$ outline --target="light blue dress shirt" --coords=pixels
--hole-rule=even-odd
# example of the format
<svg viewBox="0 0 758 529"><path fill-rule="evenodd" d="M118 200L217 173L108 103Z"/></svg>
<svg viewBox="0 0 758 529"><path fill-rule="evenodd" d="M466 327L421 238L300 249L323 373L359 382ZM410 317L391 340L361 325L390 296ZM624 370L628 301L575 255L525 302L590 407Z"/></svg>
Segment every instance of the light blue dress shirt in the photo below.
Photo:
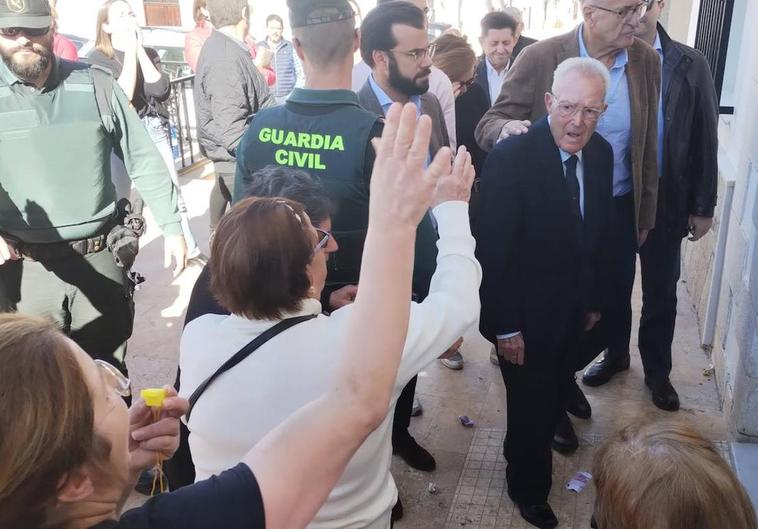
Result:
<svg viewBox="0 0 758 529"><path fill-rule="evenodd" d="M663 168L662 161L663 163L663 150L664 128L664 112L662 96L663 94L663 83L661 83L661 93L659 98L658 117L658 153L657 162L658 162L659 178L662 174ZM656 39L654 43L654 49L659 53L661 66L663 69L663 62L664 58L660 35L658 32L656 34Z"/></svg>
<svg viewBox="0 0 758 529"><path fill-rule="evenodd" d="M394 102L379 85L375 81L372 73L368 79L370 87L377 98L385 116ZM421 99L419 95L409 96L409 101L415 104L417 111L417 117L421 117ZM428 154L424 167L428 167L431 162L431 154Z"/></svg>
<svg viewBox="0 0 758 529"><path fill-rule="evenodd" d="M584 218L584 209L585 205L583 173L583 164L582 151L578 151L576 155L578 159L576 169L576 175L579 185L579 197L581 214ZM566 167L565 162L572 156L569 153L559 148L559 152L561 157L562 165L564 173L564 178L566 175ZM519 331L496 336L497 339L508 339L522 333ZM547 121L550 121L549 116Z"/></svg>
<svg viewBox="0 0 758 529"><path fill-rule="evenodd" d="M615 62L609 71L611 82L606 95L607 110L599 120L596 131L612 145L614 161L613 178L613 197L619 197L627 194L633 190L633 183L631 165L631 107L626 69L628 61L628 54L626 48L617 54ZM580 57L589 57L582 35L583 29L583 24L578 33Z"/></svg>

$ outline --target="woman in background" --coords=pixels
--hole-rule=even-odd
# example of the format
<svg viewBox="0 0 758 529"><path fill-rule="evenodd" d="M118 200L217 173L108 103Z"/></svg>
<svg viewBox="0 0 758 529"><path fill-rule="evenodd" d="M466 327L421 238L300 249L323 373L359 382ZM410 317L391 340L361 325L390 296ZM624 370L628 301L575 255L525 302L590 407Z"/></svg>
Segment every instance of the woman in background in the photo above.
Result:
<svg viewBox="0 0 758 529"><path fill-rule="evenodd" d="M447 75L452 83L455 97L456 125L457 140L459 145L464 145L471 154L477 177L480 173L487 153L481 149L475 139L474 134L477 125L489 108L487 95L481 87L475 82L475 71L477 64L475 53L465 38L452 33L445 33L435 41L436 48L432 59L434 64ZM475 180L470 205L470 216L473 229L478 209L478 180Z"/></svg>
<svg viewBox="0 0 758 529"><path fill-rule="evenodd" d="M170 94L169 77L161 70L160 59L155 49L143 46L142 35L135 16L129 4L123 0L107 0L98 10L96 30L96 46L88 56L90 63L109 69L117 80L145 125L163 158L177 191L182 228L188 251L188 264L204 264L208 261L201 251L191 231L188 211L180 191L173 153L169 138L169 114L165 104ZM122 164L114 160L113 167L116 174L114 180L119 198L129 197L131 185L130 180L117 177L125 171Z"/></svg>

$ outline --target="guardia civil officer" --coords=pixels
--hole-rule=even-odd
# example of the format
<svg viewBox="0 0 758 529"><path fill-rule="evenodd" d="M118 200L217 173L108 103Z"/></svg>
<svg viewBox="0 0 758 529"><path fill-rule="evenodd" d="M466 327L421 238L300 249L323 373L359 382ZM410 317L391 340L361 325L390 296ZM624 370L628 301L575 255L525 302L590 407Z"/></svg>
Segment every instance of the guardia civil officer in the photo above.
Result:
<svg viewBox="0 0 758 529"><path fill-rule="evenodd" d="M181 230L176 191L162 159L145 128L117 83L106 71L54 57L49 0L0 0L0 229L0 310L37 314L51 319L94 358L101 358L124 370L125 343L132 333L133 315L132 286L127 265L118 265L110 248L120 247L120 222L110 171L110 156L115 147L122 153L129 174L165 235L166 266L176 260L175 274L185 267L186 249Z"/></svg>
<svg viewBox="0 0 758 529"><path fill-rule="evenodd" d="M351 90L353 55L359 45L359 35L355 23L355 13L347 0L288 0L294 47L305 68L306 88L295 88L284 106L263 110L256 114L237 148L237 170L235 178L235 198L242 196L253 173L267 165L274 164L302 169L319 178L337 207L332 229L341 249L332 255L327 278L327 290L357 283L368 218L369 181L374 159L371 139L381 134L382 125L380 116L361 108L357 95ZM408 432L415 388L415 377L397 401L392 447L413 467L431 471L435 466L434 458L413 439ZM418 228L413 283L414 292L418 298L426 297L436 261L436 232L428 215Z"/></svg>

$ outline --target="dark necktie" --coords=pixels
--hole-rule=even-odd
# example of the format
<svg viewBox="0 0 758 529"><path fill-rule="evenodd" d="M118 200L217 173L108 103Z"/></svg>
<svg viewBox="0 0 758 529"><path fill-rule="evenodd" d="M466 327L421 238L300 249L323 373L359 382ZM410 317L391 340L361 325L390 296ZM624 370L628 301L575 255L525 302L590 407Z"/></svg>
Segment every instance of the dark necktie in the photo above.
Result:
<svg viewBox="0 0 758 529"><path fill-rule="evenodd" d="M580 206L580 188L577 176L576 169L578 161L578 157L576 155L572 155L565 161L566 171L565 175L570 198L571 200L571 209L573 214L580 220L583 218Z"/></svg>

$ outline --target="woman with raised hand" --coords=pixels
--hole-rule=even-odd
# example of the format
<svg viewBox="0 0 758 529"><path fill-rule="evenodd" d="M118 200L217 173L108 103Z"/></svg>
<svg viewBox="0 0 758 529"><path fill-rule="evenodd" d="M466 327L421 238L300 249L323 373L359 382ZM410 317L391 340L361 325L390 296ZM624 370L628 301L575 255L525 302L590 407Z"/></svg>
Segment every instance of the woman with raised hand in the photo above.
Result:
<svg viewBox="0 0 758 529"><path fill-rule="evenodd" d="M198 479L206 478L233 464L249 447L271 432L290 414L331 386L348 330L364 309L368 324L361 330L360 345L352 352L363 361L375 360L369 346L387 331L376 324L387 309L383 304L347 305L325 316L319 301L327 272L323 249L331 235L322 232L316 245L302 235L309 222L301 207L283 200L273 202L250 198L241 201L219 222L211 263L211 292L232 315L206 314L186 325L180 346L181 394L191 396L227 361L254 343L258 348L238 364L221 375L201 393L188 420L190 446ZM479 308L478 288L482 272L474 256L475 244L468 225L468 203L473 173L469 154L462 147L451 167L449 148L443 148L427 170L440 175L431 204L439 235L437 264L429 295L422 303L411 303L411 285L402 286L411 317L402 359L392 394L392 406L406 383L476 322ZM390 512L398 493L390 473L392 416L384 417L390 406L385 406L378 429L368 437L352 459L329 498L310 526L314 528L389 528ZM389 217L406 216L393 209L405 207L394 193L413 183L392 179L393 194L381 178L387 165L381 147L371 182L370 223L381 214ZM411 134L416 117L413 105L404 109L402 128L385 130L382 143L391 135L401 147L413 144L420 175L427 154L415 150L420 135L427 139L427 117L421 117L415 139ZM394 267L413 268L413 256L388 247L383 258ZM379 262L367 244L364 251L363 267ZM394 289L399 286L392 280L374 284L375 288ZM366 295L364 277L360 278L357 300ZM271 329L294 324L273 337ZM231 418L230 413L239 408L245 412Z"/></svg>
<svg viewBox="0 0 758 529"><path fill-rule="evenodd" d="M129 390L129 381L107 364L93 360L73 342L44 320L16 314L0 314L0 462L0 527L18 529L60 528L65 529L206 529L213 526L228 529L299 529L312 519L362 442L383 420L391 401L407 330L415 227L429 208L438 178L447 171L448 159L441 154L427 171L423 170L432 125L425 116L416 124L414 105L409 105L402 111L397 104L388 115L385 132L379 144L372 185L372 201L359 291L339 345L333 379L326 390L285 419L242 456L242 462L225 472L172 493L162 494L123 514L119 513L141 470L152 466L157 457L170 457L178 442L178 419L189 406L168 387L159 422L151 423L151 413L140 399L128 411L121 397ZM300 213L303 236L315 247L322 240L304 215ZM235 404L228 412L225 428L232 429L249 411ZM291 215L297 214L297 203L276 206ZM436 188L451 184L449 175L443 176Z"/></svg>

